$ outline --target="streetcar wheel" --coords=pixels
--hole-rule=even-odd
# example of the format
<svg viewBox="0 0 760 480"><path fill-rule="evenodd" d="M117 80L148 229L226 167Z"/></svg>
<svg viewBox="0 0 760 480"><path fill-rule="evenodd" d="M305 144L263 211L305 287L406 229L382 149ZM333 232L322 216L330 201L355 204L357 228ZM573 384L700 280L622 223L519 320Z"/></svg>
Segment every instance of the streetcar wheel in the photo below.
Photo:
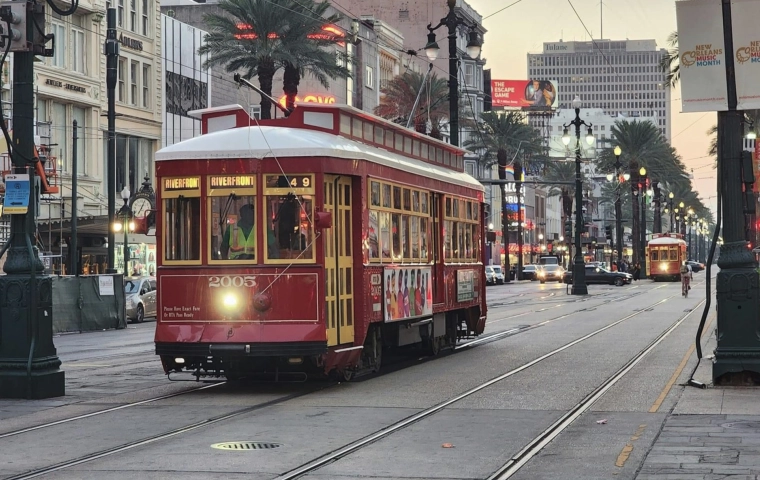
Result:
<svg viewBox="0 0 760 480"><path fill-rule="evenodd" d="M340 376L342 380L342 381L349 382L354 378L354 370L345 369L341 372Z"/></svg>
<svg viewBox="0 0 760 480"><path fill-rule="evenodd" d="M144 309L142 305L138 305L135 318L135 323L142 323L144 320Z"/></svg>
<svg viewBox="0 0 760 480"><path fill-rule="evenodd" d="M616 278L614 284L619 287L624 285L624 280L621 278Z"/></svg>
<svg viewBox="0 0 760 480"><path fill-rule="evenodd" d="M440 352L441 338L431 336L427 341L426 347L427 355L430 356L437 356Z"/></svg>

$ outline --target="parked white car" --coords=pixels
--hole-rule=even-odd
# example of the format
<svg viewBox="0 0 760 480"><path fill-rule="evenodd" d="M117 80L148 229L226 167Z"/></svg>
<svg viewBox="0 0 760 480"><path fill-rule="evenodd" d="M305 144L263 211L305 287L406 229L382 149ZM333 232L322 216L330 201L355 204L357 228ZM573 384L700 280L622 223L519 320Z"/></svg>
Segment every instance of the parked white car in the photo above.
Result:
<svg viewBox="0 0 760 480"><path fill-rule="evenodd" d="M505 278L502 270L500 266L487 265L485 267L486 285L504 284Z"/></svg>
<svg viewBox="0 0 760 480"><path fill-rule="evenodd" d="M156 317L156 281L155 277L149 277L135 277L125 279L125 285L126 311L127 321L133 321L136 323L142 323L146 317Z"/></svg>

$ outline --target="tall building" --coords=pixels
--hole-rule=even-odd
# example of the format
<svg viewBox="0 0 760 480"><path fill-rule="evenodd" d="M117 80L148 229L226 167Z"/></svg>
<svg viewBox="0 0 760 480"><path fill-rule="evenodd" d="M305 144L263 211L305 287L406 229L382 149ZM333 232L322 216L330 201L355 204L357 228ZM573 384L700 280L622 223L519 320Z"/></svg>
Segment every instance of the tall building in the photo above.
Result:
<svg viewBox="0 0 760 480"><path fill-rule="evenodd" d="M659 66L661 58L668 53L665 49L657 47L655 40L601 40L578 42L560 42L543 43L543 53L527 54L529 78L556 80L559 98L559 109L570 109L572 101L577 94L583 102L583 108L597 108L614 117L622 114L629 118L642 117L654 117L657 126L666 139L671 140L670 90L666 84L666 75Z"/></svg>

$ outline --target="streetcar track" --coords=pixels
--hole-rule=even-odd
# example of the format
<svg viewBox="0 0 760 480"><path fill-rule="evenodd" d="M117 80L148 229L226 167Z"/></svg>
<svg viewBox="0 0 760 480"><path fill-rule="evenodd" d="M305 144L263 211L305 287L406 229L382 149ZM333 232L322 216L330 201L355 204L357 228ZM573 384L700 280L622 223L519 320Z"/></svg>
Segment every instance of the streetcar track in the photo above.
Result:
<svg viewBox="0 0 760 480"><path fill-rule="evenodd" d="M216 416L162 433L117 446L105 449L70 460L64 461L59 463L6 478L3 480L22 480L34 478L119 453L189 432L258 410L283 403L301 397L333 385L329 385L316 389L312 389L305 392L294 393L283 397L240 409L226 414Z"/></svg>
<svg viewBox="0 0 760 480"><path fill-rule="evenodd" d="M469 389L464 392L438 404L427 408L419 412L378 430L364 437L318 457L278 476L275 480L294 480L319 469L426 418L430 417L451 405L527 369L576 345L643 313L645 310L637 311L553 350L533 360ZM667 332L671 332L704 302L703 300L699 304L670 327ZM648 308L654 308L663 304L675 296L680 296L680 292L652 304ZM629 367L620 377L629 371L638 362L625 364ZM653 349L659 342L646 349L647 353ZM614 383L606 388L600 393L599 397L611 387ZM658 338L667 336L662 334Z"/></svg>
<svg viewBox="0 0 760 480"><path fill-rule="evenodd" d="M199 391L216 387L226 383L224 381L210 385L206 385L198 387L193 387L187 390L164 395L136 402L133 402L105 409L59 420L0 434L0 439L8 438L13 436L63 424L104 414L151 403ZM85 403L78 405L87 405Z"/></svg>
<svg viewBox="0 0 760 480"><path fill-rule="evenodd" d="M704 299L687 313L683 315L618 370L546 429L532 440L499 469L485 480L506 480L519 471L524 465L567 428L652 351L658 345L687 319L693 313L698 311L699 307L705 303Z"/></svg>
<svg viewBox="0 0 760 480"><path fill-rule="evenodd" d="M279 476L276 480L286 480L295 479L335 461L423 419L431 416L449 406L482 390L531 367L559 353L664 303L679 294L674 294L655 303L581 337L518 367L502 374L447 400L379 430L365 437L319 457ZM304 392L292 394L187 425L159 434L99 451L49 466L29 471L6 479L15 480L34 478L153 443L205 427L261 409L272 406L331 387L331 384ZM201 390L215 387L225 382L209 385L98 411L11 432L0 434L0 439L136 406ZM488 336L460 346L474 346L518 334L586 310L581 309L531 326L522 326ZM667 331L673 330L702 304L704 300L692 309ZM650 345L646 353L650 351L657 345Z"/></svg>

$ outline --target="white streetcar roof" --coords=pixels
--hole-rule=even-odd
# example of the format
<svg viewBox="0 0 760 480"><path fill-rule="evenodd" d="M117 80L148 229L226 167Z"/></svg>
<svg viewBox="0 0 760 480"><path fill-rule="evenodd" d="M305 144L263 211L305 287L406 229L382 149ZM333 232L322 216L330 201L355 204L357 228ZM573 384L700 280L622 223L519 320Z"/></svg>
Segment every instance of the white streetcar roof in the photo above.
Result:
<svg viewBox="0 0 760 480"><path fill-rule="evenodd" d="M660 237L649 240L648 245L669 245L684 244L686 243L683 239L671 237Z"/></svg>
<svg viewBox="0 0 760 480"><path fill-rule="evenodd" d="M417 175L484 191L484 187L474 178L467 174L404 156L329 133L309 129L274 126L251 126L223 130L192 138L164 148L158 151L155 156L155 161L185 160L257 158L317 157L321 156L348 159L362 159L386 166L403 170Z"/></svg>

